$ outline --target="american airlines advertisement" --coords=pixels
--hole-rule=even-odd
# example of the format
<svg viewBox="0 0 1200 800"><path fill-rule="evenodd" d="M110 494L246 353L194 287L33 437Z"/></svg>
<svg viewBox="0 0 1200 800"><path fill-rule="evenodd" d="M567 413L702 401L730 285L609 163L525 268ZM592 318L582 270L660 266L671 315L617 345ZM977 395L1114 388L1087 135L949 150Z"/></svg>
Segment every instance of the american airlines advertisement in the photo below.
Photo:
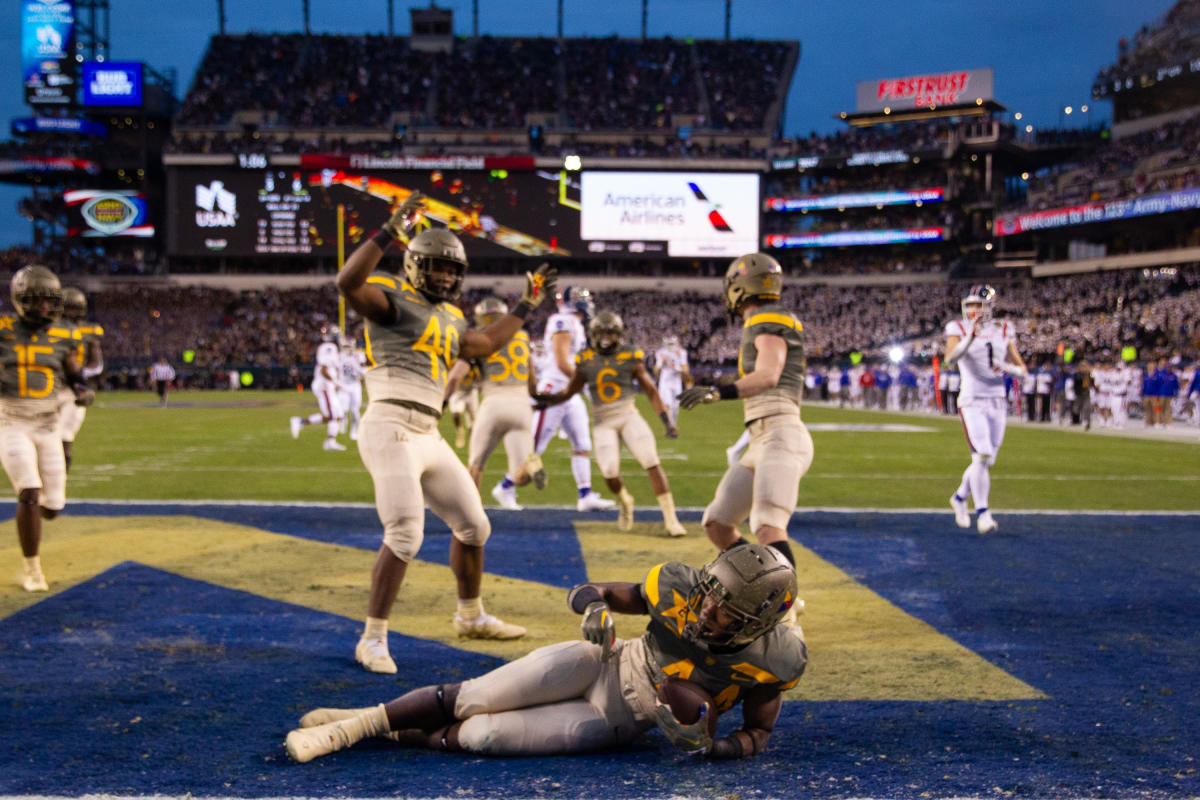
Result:
<svg viewBox="0 0 1200 800"><path fill-rule="evenodd" d="M734 257L757 249L759 225L759 175L749 173L619 172L582 172L580 194L580 237L592 253L601 254L604 248L627 254L650 252L671 257Z"/></svg>

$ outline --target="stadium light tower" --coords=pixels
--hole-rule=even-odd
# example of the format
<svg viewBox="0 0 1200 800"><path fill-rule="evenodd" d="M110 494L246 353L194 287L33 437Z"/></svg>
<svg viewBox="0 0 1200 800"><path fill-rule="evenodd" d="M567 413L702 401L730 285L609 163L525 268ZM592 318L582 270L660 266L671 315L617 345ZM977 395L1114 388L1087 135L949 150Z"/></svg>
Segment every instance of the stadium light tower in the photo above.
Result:
<svg viewBox="0 0 1200 800"><path fill-rule="evenodd" d="M558 0L557 5L557 36L560 40L563 36L563 0Z"/></svg>
<svg viewBox="0 0 1200 800"><path fill-rule="evenodd" d="M218 31L219 35L225 35L226 29L226 20L224 0L217 0L218 20Z"/></svg>
<svg viewBox="0 0 1200 800"><path fill-rule="evenodd" d="M642 0L641 29L641 37L644 41L647 37L648 2L648 0Z"/></svg>
<svg viewBox="0 0 1200 800"><path fill-rule="evenodd" d="M730 39L731 33L731 24L732 0L725 0L725 18L724 37L727 42Z"/></svg>

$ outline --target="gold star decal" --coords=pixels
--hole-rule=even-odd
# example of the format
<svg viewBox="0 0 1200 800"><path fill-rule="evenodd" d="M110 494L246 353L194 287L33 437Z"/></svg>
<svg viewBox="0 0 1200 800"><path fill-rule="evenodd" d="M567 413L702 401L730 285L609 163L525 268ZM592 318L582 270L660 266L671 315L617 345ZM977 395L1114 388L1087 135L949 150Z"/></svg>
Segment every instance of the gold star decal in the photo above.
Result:
<svg viewBox="0 0 1200 800"><path fill-rule="evenodd" d="M663 616L676 619L677 634L682 636L685 625L689 622L698 621L696 616L691 608L687 605L686 598L679 594L680 593L672 589L672 596L673 604L671 608L664 611Z"/></svg>
<svg viewBox="0 0 1200 800"><path fill-rule="evenodd" d="M0 316L0 331L6 330L10 331L14 330L14 319L10 316L4 315L6 316Z"/></svg>

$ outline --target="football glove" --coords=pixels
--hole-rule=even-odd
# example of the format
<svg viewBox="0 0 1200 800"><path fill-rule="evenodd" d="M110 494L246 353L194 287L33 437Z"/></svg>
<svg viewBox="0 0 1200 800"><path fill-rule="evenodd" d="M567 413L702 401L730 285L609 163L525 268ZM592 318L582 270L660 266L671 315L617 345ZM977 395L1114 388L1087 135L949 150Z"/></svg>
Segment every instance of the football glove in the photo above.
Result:
<svg viewBox="0 0 1200 800"><path fill-rule="evenodd" d="M89 388L75 391L76 397L74 403L76 406L85 407L91 406L94 402L95 398L95 391Z"/></svg>
<svg viewBox="0 0 1200 800"><path fill-rule="evenodd" d="M557 280L557 270L544 261L534 272L526 272L526 282L524 291L520 298L520 303L526 304L531 309L535 308L548 296L554 294Z"/></svg>
<svg viewBox="0 0 1200 800"><path fill-rule="evenodd" d="M697 721L689 725L682 724L674 715L670 706L656 699L655 717L657 725L672 744L679 749L689 753L706 752L712 744L712 738L709 732L707 716L710 709L707 703L702 706Z"/></svg>
<svg viewBox="0 0 1200 800"><path fill-rule="evenodd" d="M689 410L702 403L713 403L717 402L721 399L716 388L711 386L693 386L683 390L679 397L680 406Z"/></svg>
<svg viewBox="0 0 1200 800"><path fill-rule="evenodd" d="M598 600L588 604L583 615L580 628L583 638L592 643L602 647L601 661L608 661L612 654L615 638L615 623L610 609L607 603Z"/></svg>
<svg viewBox="0 0 1200 800"><path fill-rule="evenodd" d="M390 219L380 227L394 238L406 242L411 236L411 225L416 219L418 213L423 207L425 197L420 191L413 191L409 196L393 213Z"/></svg>

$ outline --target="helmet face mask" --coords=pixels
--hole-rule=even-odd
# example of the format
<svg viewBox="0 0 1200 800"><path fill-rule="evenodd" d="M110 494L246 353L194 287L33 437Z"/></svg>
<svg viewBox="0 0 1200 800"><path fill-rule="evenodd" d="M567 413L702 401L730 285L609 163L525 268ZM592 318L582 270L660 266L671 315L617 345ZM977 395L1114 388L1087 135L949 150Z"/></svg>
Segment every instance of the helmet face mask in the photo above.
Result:
<svg viewBox="0 0 1200 800"><path fill-rule="evenodd" d="M475 327L486 327L507 314L509 309L506 303L498 297L490 296L480 301L474 308Z"/></svg>
<svg viewBox="0 0 1200 800"><path fill-rule="evenodd" d="M468 265L465 249L457 236L445 229L429 229L416 236L408 244L403 259L405 279L411 286L433 302L451 302L457 299L461 292L463 281ZM448 274L454 277L449 283L433 276Z"/></svg>
<svg viewBox="0 0 1200 800"><path fill-rule="evenodd" d="M779 300L782 289L782 267L776 259L763 253L753 253L736 258L730 265L725 275L723 292L726 308L732 318L740 313L745 302L752 300L763 302L775 302Z"/></svg>
<svg viewBox="0 0 1200 800"><path fill-rule="evenodd" d="M321 337L323 342L339 342L341 338L341 331L337 325L329 324L321 326Z"/></svg>
<svg viewBox="0 0 1200 800"><path fill-rule="evenodd" d="M588 324L588 334L593 347L602 354L610 354L616 351L621 344L624 333L624 324L620 316L613 312L605 310L598 313Z"/></svg>
<svg viewBox="0 0 1200 800"><path fill-rule="evenodd" d="M698 581L689 594L687 605L694 615L685 626L684 637L712 645L731 647L744 646L770 631L794 604L797 596L796 572L776 549L757 544L744 544L727 550L702 568Z"/></svg>
<svg viewBox="0 0 1200 800"><path fill-rule="evenodd" d="M59 318L63 312L63 291L58 277L46 267L39 265L32 265L21 268L13 275L10 286L12 303L19 316L28 324L37 327L48 324Z"/></svg>
<svg viewBox="0 0 1200 800"><path fill-rule="evenodd" d="M978 319L981 323L989 321L992 317L992 309L997 293L995 289L989 285L980 284L971 287L961 303L961 310L964 321L970 323Z"/></svg>

